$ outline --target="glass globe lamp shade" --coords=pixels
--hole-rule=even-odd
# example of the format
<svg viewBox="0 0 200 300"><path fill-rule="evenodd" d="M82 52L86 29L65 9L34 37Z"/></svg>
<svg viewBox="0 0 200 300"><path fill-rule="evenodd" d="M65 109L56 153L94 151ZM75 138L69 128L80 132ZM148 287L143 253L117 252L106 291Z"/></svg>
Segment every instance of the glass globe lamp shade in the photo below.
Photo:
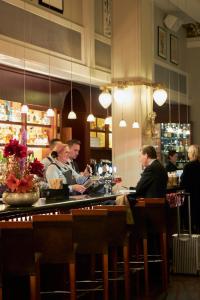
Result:
<svg viewBox="0 0 200 300"><path fill-rule="evenodd" d="M52 108L48 108L47 112L46 113L47 117L54 117L55 114L53 109Z"/></svg>
<svg viewBox="0 0 200 300"><path fill-rule="evenodd" d="M106 117L105 121L105 125L112 125L112 117L110 116L111 117Z"/></svg>
<svg viewBox="0 0 200 300"><path fill-rule="evenodd" d="M161 106L166 102L167 98L167 92L163 89L156 89L153 94L153 98L157 105L160 106Z"/></svg>
<svg viewBox="0 0 200 300"><path fill-rule="evenodd" d="M89 114L87 118L87 122L95 122L95 118L93 114Z"/></svg>
<svg viewBox="0 0 200 300"><path fill-rule="evenodd" d="M26 114L27 114L29 109L27 105L25 104L23 104L21 108L21 113Z"/></svg>
<svg viewBox="0 0 200 300"><path fill-rule="evenodd" d="M121 121L120 119L119 126L119 127L124 128L128 125L127 124L125 120L123 118Z"/></svg>
<svg viewBox="0 0 200 300"><path fill-rule="evenodd" d="M70 111L68 115L68 119L72 119L70 120L74 119L77 119L76 113L74 111Z"/></svg>
<svg viewBox="0 0 200 300"><path fill-rule="evenodd" d="M132 127L132 128L137 129L141 128L140 127L139 122L133 122Z"/></svg>
<svg viewBox="0 0 200 300"><path fill-rule="evenodd" d="M106 109L110 106L112 102L112 98L111 94L107 91L103 91L99 96L99 101L101 105L104 109Z"/></svg>

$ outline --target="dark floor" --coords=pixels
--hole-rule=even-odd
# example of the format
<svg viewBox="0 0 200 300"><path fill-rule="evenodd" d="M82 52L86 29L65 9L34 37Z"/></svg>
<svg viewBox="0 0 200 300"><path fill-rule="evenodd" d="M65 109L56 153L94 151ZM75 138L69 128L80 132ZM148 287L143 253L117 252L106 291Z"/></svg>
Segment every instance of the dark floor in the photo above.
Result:
<svg viewBox="0 0 200 300"><path fill-rule="evenodd" d="M170 275L169 286L166 292L161 292L161 284L159 275L154 276L157 272L156 268L155 271L151 270L152 279L150 285L150 293L149 297L144 297L143 277L143 273L141 272L139 280L139 287L136 283L138 278L135 273L132 275L131 284L131 300L200 300L200 276L178 275ZM10 294L8 298L7 296L3 299L16 300L18 299L23 300L29 300L28 292L25 287L28 282L25 285L25 282L15 281L15 285L9 288ZM87 295L84 297L79 298L85 300L103 300L102 292L98 292L93 294L93 298L91 295ZM49 295L41 298L44 300L65 300L69 299L69 297L58 295ZM119 282L118 287L118 300L123 300L125 299L123 286L123 282ZM110 296L109 300L113 300L113 290L111 286L110 291Z"/></svg>

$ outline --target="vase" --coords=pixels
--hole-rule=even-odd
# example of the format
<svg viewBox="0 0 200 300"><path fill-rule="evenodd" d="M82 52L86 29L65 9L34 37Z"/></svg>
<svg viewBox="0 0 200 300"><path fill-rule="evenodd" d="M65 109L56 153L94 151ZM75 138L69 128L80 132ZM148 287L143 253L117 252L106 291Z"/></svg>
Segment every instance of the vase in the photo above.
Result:
<svg viewBox="0 0 200 300"><path fill-rule="evenodd" d="M36 192L18 193L4 192L2 196L3 200L4 203L13 206L29 206L33 204L39 200L39 193L37 190Z"/></svg>

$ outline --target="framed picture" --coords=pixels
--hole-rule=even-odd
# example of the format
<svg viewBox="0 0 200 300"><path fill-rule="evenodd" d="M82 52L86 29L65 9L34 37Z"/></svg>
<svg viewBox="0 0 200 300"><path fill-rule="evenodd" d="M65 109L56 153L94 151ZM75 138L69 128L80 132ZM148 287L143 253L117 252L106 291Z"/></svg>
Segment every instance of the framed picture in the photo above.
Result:
<svg viewBox="0 0 200 300"><path fill-rule="evenodd" d="M175 36L171 34L170 35L170 61L175 64L177 65L179 63L178 42L178 38Z"/></svg>
<svg viewBox="0 0 200 300"><path fill-rule="evenodd" d="M167 57L167 32L163 29L164 28L158 27L158 56L163 57L161 58L166 59Z"/></svg>
<svg viewBox="0 0 200 300"><path fill-rule="evenodd" d="M64 10L63 4L63 0L39 0L39 4L40 4L46 7L61 13L63 13L63 8Z"/></svg>

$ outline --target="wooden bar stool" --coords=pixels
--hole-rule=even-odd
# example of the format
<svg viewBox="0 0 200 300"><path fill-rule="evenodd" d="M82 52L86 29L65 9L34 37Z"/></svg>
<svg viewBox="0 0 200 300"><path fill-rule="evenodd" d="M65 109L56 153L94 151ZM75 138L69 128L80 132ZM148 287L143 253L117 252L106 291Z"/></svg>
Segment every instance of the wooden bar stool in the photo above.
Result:
<svg viewBox="0 0 200 300"><path fill-rule="evenodd" d="M139 256L138 243L139 239L142 239L143 243L143 256L144 270L145 290L145 294L149 296L149 279L148 260L149 255L148 246L148 240L149 234L160 235L160 251L159 255L161 256L162 272L162 279L163 289L165 290L167 289L168 281L167 243L167 238L166 229L167 231L166 213L165 198L140 198L135 206L131 208L133 213L135 222L133 236L135 236L137 241L136 250L136 260ZM129 205L131 206L131 201Z"/></svg>
<svg viewBox="0 0 200 300"><path fill-rule="evenodd" d="M67 264L68 266L69 274L70 300L76 300L75 275L75 250L73 240L73 230L72 226L73 222L72 215L68 214L62 214L60 215L39 215L33 216L34 241L35 251L37 253L39 269L41 265L50 264L56 265L57 264ZM64 287L66 285L65 278L62 278ZM62 293L69 293L66 290ZM47 291L48 294L54 291ZM42 293L45 294L45 292Z"/></svg>
<svg viewBox="0 0 200 300"><path fill-rule="evenodd" d="M34 300L38 299L36 280L35 263L34 257L33 236L33 228L31 222L12 222L7 221L3 222L0 222L0 230L1 252L1 279L3 279L1 283L0 299L3 299L3 292L2 292L4 279L5 275L17 277L27 275L29 276L30 290L30 294L29 299Z"/></svg>
<svg viewBox="0 0 200 300"><path fill-rule="evenodd" d="M127 210L126 206L120 205L99 205L101 206L96 206L92 209L105 209L108 211L107 228L107 234L108 244L112 251L112 258L113 260L112 271L114 271L114 279L113 277L114 285L114 299L117 299L117 287L116 282L118 272L117 267L117 248L119 247L123 249L123 256L124 272L125 294L125 299L130 300L130 279L129 256L129 232L127 229L126 216L127 218Z"/></svg>
<svg viewBox="0 0 200 300"><path fill-rule="evenodd" d="M80 209L72 209L71 212L73 216L73 228L74 240L77 246L76 249L76 253L82 255L89 254L94 258L96 254L100 254L102 256L103 274L103 300L109 300L108 291L108 251L107 234L106 229L107 231L107 210L94 210L88 209L90 210ZM89 292L94 291L94 289L85 288L84 291Z"/></svg>

